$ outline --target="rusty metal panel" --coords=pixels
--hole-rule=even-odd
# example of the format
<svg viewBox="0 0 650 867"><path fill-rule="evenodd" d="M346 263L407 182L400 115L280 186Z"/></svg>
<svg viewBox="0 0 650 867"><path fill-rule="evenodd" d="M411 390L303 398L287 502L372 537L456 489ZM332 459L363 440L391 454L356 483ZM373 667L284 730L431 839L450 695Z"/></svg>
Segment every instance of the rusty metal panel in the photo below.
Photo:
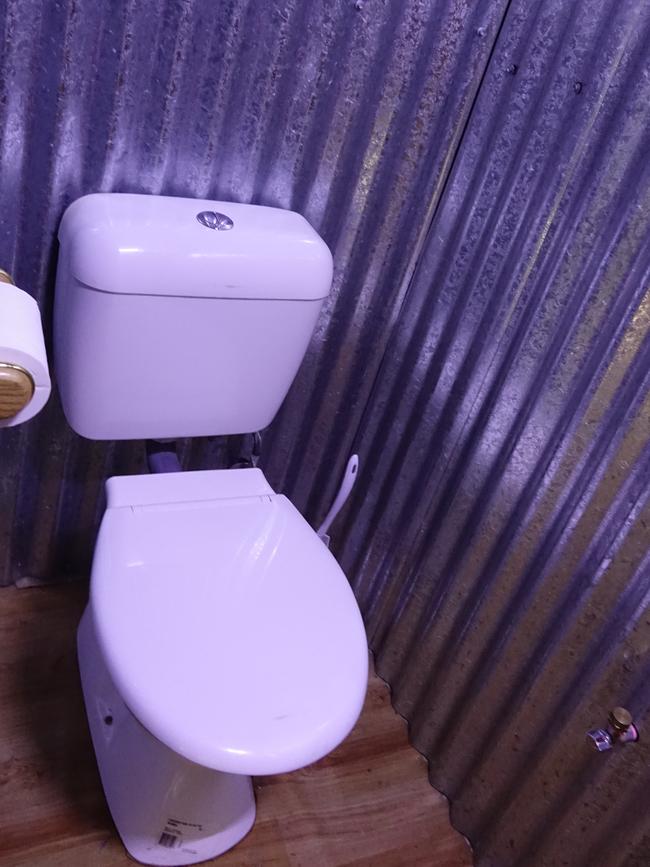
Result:
<svg viewBox="0 0 650 867"><path fill-rule="evenodd" d="M650 160L650 6L631 2L522 2L510 5L449 180L385 354L356 442L363 468L346 520L335 531L336 546L361 602L379 671L392 686L394 704L409 721L412 741L430 760L431 781L451 797L453 822L475 843L478 866L612 867L650 864L650 816L646 808L650 777ZM641 742L596 755L585 744L585 730L603 725L614 705L628 706L641 723Z"/></svg>
<svg viewBox="0 0 650 867"><path fill-rule="evenodd" d="M92 191L130 191L221 198L293 208L303 213L331 245L336 259L335 288L319 323L310 352L279 418L264 438L264 467L272 482L313 515L321 512L352 439L421 244L423 233L445 182L502 18L507 0L399 0L287 0L215 2L211 0L114 0L110 4L84 0L7 0L0 7L4 46L0 61L0 264L40 300L49 336L58 221L70 200ZM107 474L141 471L143 465L141 445L105 445L80 440L67 430L55 395L45 412L30 424L0 433L0 581L86 575L101 503L101 484ZM228 444L208 440L182 446L186 467L222 466Z"/></svg>

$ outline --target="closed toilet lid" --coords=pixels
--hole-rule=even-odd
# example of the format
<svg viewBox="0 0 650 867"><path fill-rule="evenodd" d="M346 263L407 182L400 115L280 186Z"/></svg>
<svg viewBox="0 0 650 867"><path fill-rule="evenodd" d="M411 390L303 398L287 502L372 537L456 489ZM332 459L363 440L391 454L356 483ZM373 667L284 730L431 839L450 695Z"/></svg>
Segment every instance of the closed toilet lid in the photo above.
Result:
<svg viewBox="0 0 650 867"><path fill-rule="evenodd" d="M367 645L360 613L344 573L310 526L285 497L274 494L259 470L231 470L116 478L107 483L108 503L96 546L91 585L91 608L98 640L112 678L130 710L152 734L180 754L200 764L235 774L269 774L297 769L325 755L349 733L360 712L367 685Z"/></svg>

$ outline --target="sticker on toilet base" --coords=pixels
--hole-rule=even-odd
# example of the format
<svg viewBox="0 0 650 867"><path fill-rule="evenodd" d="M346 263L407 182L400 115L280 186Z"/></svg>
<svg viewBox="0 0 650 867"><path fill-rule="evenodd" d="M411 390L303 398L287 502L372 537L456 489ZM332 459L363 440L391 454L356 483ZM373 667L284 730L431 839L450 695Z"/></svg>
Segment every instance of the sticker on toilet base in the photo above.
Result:
<svg viewBox="0 0 650 867"><path fill-rule="evenodd" d="M170 849L180 847L183 843L183 829L191 829L197 832L203 832L203 824L185 822L185 821L169 818L158 841L158 845Z"/></svg>
<svg viewBox="0 0 650 867"><path fill-rule="evenodd" d="M182 836L172 829L166 827L158 841L158 845L169 849L179 847L182 842Z"/></svg>

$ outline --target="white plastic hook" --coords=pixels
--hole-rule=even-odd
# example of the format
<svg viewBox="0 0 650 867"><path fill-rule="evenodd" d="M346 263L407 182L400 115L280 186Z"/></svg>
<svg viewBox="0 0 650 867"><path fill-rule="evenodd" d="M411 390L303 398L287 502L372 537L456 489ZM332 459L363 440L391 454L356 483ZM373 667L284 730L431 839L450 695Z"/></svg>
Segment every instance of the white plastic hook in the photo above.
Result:
<svg viewBox="0 0 650 867"><path fill-rule="evenodd" d="M334 500L324 520L317 531L317 535L329 546L329 541L328 530L347 500L356 480L359 466L359 458L357 454L353 454L348 460L341 484Z"/></svg>

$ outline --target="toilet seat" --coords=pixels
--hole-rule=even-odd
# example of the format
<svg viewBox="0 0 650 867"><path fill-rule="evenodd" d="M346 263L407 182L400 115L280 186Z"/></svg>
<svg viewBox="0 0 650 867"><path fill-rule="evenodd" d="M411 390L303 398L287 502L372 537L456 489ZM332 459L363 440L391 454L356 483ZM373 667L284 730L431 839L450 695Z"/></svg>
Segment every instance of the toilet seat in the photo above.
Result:
<svg viewBox="0 0 650 867"><path fill-rule="evenodd" d="M177 473L113 478L107 484L108 500L93 561L90 607L100 647L114 683L134 716L157 738L184 757L205 766L236 774L268 774L292 771L324 756L348 734L360 713L367 685L367 645L360 613L346 577L326 547L288 499L274 493L258 469Z"/></svg>

